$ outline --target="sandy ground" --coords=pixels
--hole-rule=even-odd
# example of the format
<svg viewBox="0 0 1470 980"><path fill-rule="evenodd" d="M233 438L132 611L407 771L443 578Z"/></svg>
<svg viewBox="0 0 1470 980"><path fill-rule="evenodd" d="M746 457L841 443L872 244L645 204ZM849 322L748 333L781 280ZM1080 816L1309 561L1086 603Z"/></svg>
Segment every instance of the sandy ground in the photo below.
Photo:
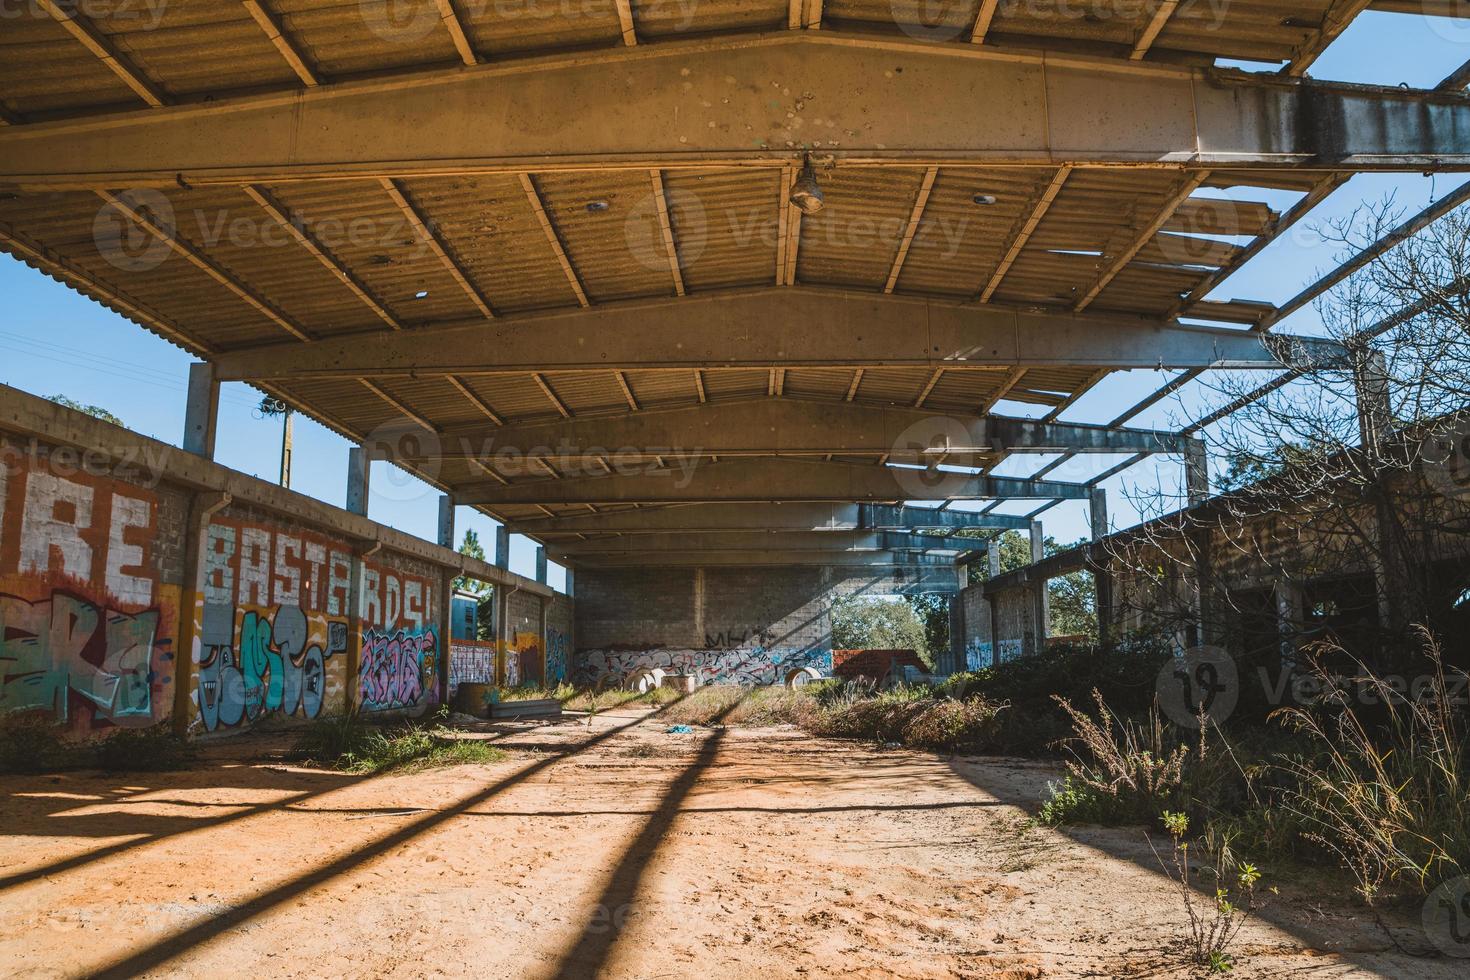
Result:
<svg viewBox="0 0 1470 980"><path fill-rule="evenodd" d="M5 780L0 823L0 973L12 976L261 976L694 977L1186 977L1177 949L1184 913L1137 830L1054 831L1030 825L1025 812L1054 773L1041 764L1001 759L956 759L814 739L791 729L697 729L690 735L666 734L664 721L639 708L543 727L507 727L486 735L514 751L503 763L366 779L257 760L285 741L256 735L215 745L194 771L154 775L72 774ZM1392 953L1381 929L1344 899L1299 886L1242 936L1237 977L1464 977L1464 963Z"/></svg>

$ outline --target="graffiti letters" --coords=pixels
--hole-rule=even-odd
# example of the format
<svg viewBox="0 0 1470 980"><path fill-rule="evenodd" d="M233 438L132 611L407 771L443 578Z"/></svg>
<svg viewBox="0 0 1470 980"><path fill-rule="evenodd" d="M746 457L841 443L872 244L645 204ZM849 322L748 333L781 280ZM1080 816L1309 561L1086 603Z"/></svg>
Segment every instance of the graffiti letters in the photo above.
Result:
<svg viewBox="0 0 1470 980"><path fill-rule="evenodd" d="M360 676L360 689L363 708L370 710L380 710L418 707L432 701L436 690L435 668L437 643L433 627L420 630L401 629L391 632L372 629L364 630Z"/></svg>
<svg viewBox="0 0 1470 980"><path fill-rule="evenodd" d="M814 648L781 648L769 649L756 647L736 650L672 650L620 651L602 650L578 651L574 681L580 685L593 686L612 680L620 685L639 672L659 668L668 673L693 674L702 683L737 684L748 686L760 686L782 683L791 671L810 666L826 675L832 672L832 653L830 649Z"/></svg>
<svg viewBox="0 0 1470 980"><path fill-rule="evenodd" d="M548 626L546 638L547 642L546 679L548 686L558 684L567 679L569 644L568 633L554 627Z"/></svg>
<svg viewBox="0 0 1470 980"><path fill-rule="evenodd" d="M129 614L99 606L79 596L56 591L50 599L32 602L10 595L0 595L0 711L47 710L63 723L70 718L72 695L91 707L94 719L121 725L146 725L154 723L154 687L159 678L154 661L172 660L169 640L158 637L160 617L157 610Z"/></svg>
<svg viewBox="0 0 1470 980"><path fill-rule="evenodd" d="M256 721L269 711L315 719L321 712L327 688L326 667L328 658L345 651L347 642L346 623L327 623L327 647L311 643L308 617L298 605L279 606L272 619L252 609L242 612L237 632L234 625L235 611L231 606L205 606L202 634L203 652L197 671L196 697L200 720L207 731Z"/></svg>

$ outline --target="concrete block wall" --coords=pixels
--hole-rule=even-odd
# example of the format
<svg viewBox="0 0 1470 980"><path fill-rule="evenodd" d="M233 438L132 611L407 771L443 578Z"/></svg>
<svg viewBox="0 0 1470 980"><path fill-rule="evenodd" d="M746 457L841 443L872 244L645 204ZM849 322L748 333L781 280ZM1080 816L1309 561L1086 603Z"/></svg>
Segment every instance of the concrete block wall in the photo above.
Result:
<svg viewBox="0 0 1470 980"><path fill-rule="evenodd" d="M963 606L963 641L964 659L963 670L978 670L994 664L994 639L992 633L992 615L991 604L984 594L980 585L972 585L963 590L956 598Z"/></svg>
<svg viewBox="0 0 1470 980"><path fill-rule="evenodd" d="M653 668L696 675L700 683L781 684L791 672L811 665L826 675L832 671L830 592L839 583L830 570L817 567L779 567L661 568L578 569L575 606L575 650L571 672L575 683L590 685L621 683L638 671Z"/></svg>
<svg viewBox="0 0 1470 980"><path fill-rule="evenodd" d="M200 735L238 731L264 721L293 724L355 707L372 712L420 714L442 699L448 674L444 651L450 583L461 572L518 589L534 608L531 630L539 637L540 603L550 588L31 395L0 387L0 714L31 713L51 719L79 738L170 721L177 731Z"/></svg>
<svg viewBox="0 0 1470 980"><path fill-rule="evenodd" d="M544 645L542 634L542 612L541 599L538 595L521 590L510 590L502 607L505 611L505 619L500 634L505 652L502 670L502 683L507 686L540 686L545 678Z"/></svg>
<svg viewBox="0 0 1470 980"><path fill-rule="evenodd" d="M546 682L549 687L570 680L571 657L573 648L574 622L573 602L568 596L558 594L548 601L546 607L546 632L545 636L546 668Z"/></svg>

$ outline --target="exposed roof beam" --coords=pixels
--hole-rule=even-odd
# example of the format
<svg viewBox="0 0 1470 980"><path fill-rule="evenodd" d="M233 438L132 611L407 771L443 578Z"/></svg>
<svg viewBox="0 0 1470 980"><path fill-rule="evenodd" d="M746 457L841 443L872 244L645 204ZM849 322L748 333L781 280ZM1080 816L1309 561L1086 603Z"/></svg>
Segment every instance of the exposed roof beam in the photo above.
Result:
<svg viewBox="0 0 1470 980"><path fill-rule="evenodd" d="M442 21L463 63L470 66L477 64L478 59L451 0L435 0Z"/></svg>
<svg viewBox="0 0 1470 980"><path fill-rule="evenodd" d="M645 554L652 560L661 552L726 552L779 551L801 553L815 552L838 554L884 551L985 551L989 545L985 538L911 534L904 532L855 530L851 531L768 532L749 530L701 532L684 531L647 533L624 536L603 535L581 540L549 540L545 542L548 551L576 558Z"/></svg>
<svg viewBox="0 0 1470 980"><path fill-rule="evenodd" d="M1282 74L1290 76L1302 76L1310 66L1350 24L1358 15L1368 7L1372 0L1337 0L1329 6L1319 29L1295 52L1289 63L1280 70Z"/></svg>
<svg viewBox="0 0 1470 980"><path fill-rule="evenodd" d="M614 0L614 4L618 18L621 36L624 45L631 47L637 45L638 41L631 0ZM448 0L441 0L442 3Z"/></svg>
<svg viewBox="0 0 1470 980"><path fill-rule="evenodd" d="M282 23L274 13L266 9L261 0L242 0L243 5L303 84L309 87L317 87L322 81L307 61L303 53L286 32Z"/></svg>
<svg viewBox="0 0 1470 980"><path fill-rule="evenodd" d="M885 294L893 292L902 270L903 265L921 220L938 173L938 167L930 167L925 169L919 190L918 190L908 223L899 245L884 290Z"/></svg>
<svg viewBox="0 0 1470 980"><path fill-rule="evenodd" d="M597 58L580 53L170 107L147 114L125 113L0 128L0 182L26 187L83 188L329 178L666 167L793 166L799 131L784 113L772 113L760 86L730 89L723 78L777 78L828 108L835 129L860 133L832 152L840 165L1105 165L1191 168L1470 169L1470 102L1463 95L1315 81L1048 52L1043 55L820 31L782 31L752 39L693 39L627 48ZM518 123L528 103L557 116L553 130ZM971 124L956 126L948 113L911 111L914 105L968 106Z"/></svg>
<svg viewBox="0 0 1470 980"><path fill-rule="evenodd" d="M684 456L675 466L630 473L557 480L524 480L505 487L469 484L456 487L456 501L468 505L586 504L775 501L885 501L964 499L1086 499L1088 491L1083 485L942 472L931 482L925 470L850 463L779 459L743 459L714 463Z"/></svg>
<svg viewBox="0 0 1470 980"><path fill-rule="evenodd" d="M999 4L999 0L981 0L977 13L976 19L972 28L970 39L971 43L978 45L983 44L989 31Z"/></svg>
<svg viewBox="0 0 1470 980"><path fill-rule="evenodd" d="M299 244L336 278L352 292L376 315L396 332L403 329L397 318L372 296L364 285L337 259L326 251L305 228L304 223L292 219L283 206L264 188L246 185L244 190L266 213L285 229Z"/></svg>
<svg viewBox="0 0 1470 980"><path fill-rule="evenodd" d="M853 375L847 391L844 400L848 402L853 402L859 390L865 371L864 367L858 367L853 371Z"/></svg>
<svg viewBox="0 0 1470 980"><path fill-rule="evenodd" d="M63 29L84 46L149 106L162 107L169 104L169 99L119 51L110 40L80 13L53 0L37 0L39 7L53 18Z"/></svg>
<svg viewBox="0 0 1470 980"><path fill-rule="evenodd" d="M583 416L551 422L513 422L488 431L481 425L446 426L436 455L442 458L460 458L511 450L525 454L553 446L560 455L639 454L753 455L775 452L801 455L890 453L895 461L918 462L940 455L984 455L1002 452L1049 453L1181 452L1185 443L1169 432L949 413L943 414L899 407L783 399L755 399L597 417Z"/></svg>
<svg viewBox="0 0 1470 980"><path fill-rule="evenodd" d="M707 396L702 369L694 369L693 374L698 401L702 404L707 401Z"/></svg>
<svg viewBox="0 0 1470 980"><path fill-rule="evenodd" d="M788 503L777 506L753 506L746 504L705 504L617 510L593 515L583 514L514 520L508 522L514 531L536 535L598 533L642 534L675 531L826 531L943 529L951 531L963 528L998 529L1024 529L1030 525L1024 517L932 508L845 503Z"/></svg>
<svg viewBox="0 0 1470 980"><path fill-rule="evenodd" d="M953 557L886 552L807 552L774 550L770 551L732 552L677 551L659 553L653 562L648 555L626 555L577 556L570 564L577 568L624 567L639 567L654 563L664 566L725 567L780 566L820 566L824 567L898 571L917 577L946 576L952 581L957 580ZM943 591L943 583L936 582L926 585L924 591Z"/></svg>
<svg viewBox="0 0 1470 980"><path fill-rule="evenodd" d="M1185 178L1148 225L1107 265L1089 288L1076 302L1073 309L1079 312L1087 308L1113 280L1154 237L1178 209L1209 176L1209 171L1199 171Z"/></svg>
<svg viewBox="0 0 1470 980"><path fill-rule="evenodd" d="M1470 84L1470 60L1468 60L1458 68L1436 86L1436 91L1463 92Z"/></svg>
<svg viewBox="0 0 1470 980"><path fill-rule="evenodd" d="M99 191L98 196L116 211L130 219L148 234L167 245L170 249L240 298L265 317L299 340L307 341L312 339L307 332L250 287L206 257L203 253L184 241L174 228L161 226L125 198L105 191Z"/></svg>
<svg viewBox="0 0 1470 980"><path fill-rule="evenodd" d="M982 290L979 299L982 304L989 301L1054 201L1073 169L1070 165L1063 165L1055 173L1031 212L1026 222L1012 239L1009 249Z"/></svg>
<svg viewBox="0 0 1470 980"><path fill-rule="evenodd" d="M623 371L619 370L614 372L615 377L621 389L631 411L638 412L641 407L632 390Z"/></svg>
<svg viewBox="0 0 1470 980"><path fill-rule="evenodd" d="M408 198L406 192L398 182L390 178L381 178L380 183L414 229L419 238L436 256L481 313L488 318L494 317L494 313L488 301L470 280L467 272L458 260L450 254L448 247L428 224L416 207Z"/></svg>
<svg viewBox="0 0 1470 980"><path fill-rule="evenodd" d="M556 393L546 378L539 372L534 372L531 377L537 385L553 405L558 413L564 418L571 418L572 413L562 400Z"/></svg>
<svg viewBox="0 0 1470 980"><path fill-rule="evenodd" d="M1028 369L1024 367L1015 367L1008 371L1000 385L981 403L977 415L988 415L999 401L1003 400L1011 392L1024 376Z"/></svg>
<svg viewBox="0 0 1470 980"><path fill-rule="evenodd" d="M1245 330L1188 326L1135 317L1052 312L834 289L764 287L757 289L607 305L590 310L521 315L395 334L371 333L325 338L307 347L261 347L224 354L216 360L222 380L453 374L464 375L566 370L685 370L722 367L850 367L879 365L954 369L1025 366L1085 366L1115 368L1269 368L1279 364L1262 337ZM1340 354L1341 346L1329 340L1293 338L1281 347L1328 358Z"/></svg>
<svg viewBox="0 0 1470 980"><path fill-rule="evenodd" d="M781 186L781 196L777 206L781 208L778 231L779 235L777 285L795 286L797 263L801 239L803 212L789 199L798 173L794 168L784 168Z"/></svg>
<svg viewBox="0 0 1470 980"><path fill-rule="evenodd" d="M431 432L437 431L434 425L427 419L410 408L404 403L367 379L358 379L361 385L413 422Z"/></svg>
<svg viewBox="0 0 1470 980"><path fill-rule="evenodd" d="M677 247L672 228L664 179L661 170L655 169L650 171L653 195L662 236L669 262L671 275L677 296L685 296L685 289Z"/></svg>
<svg viewBox="0 0 1470 980"><path fill-rule="evenodd" d="M1153 15L1135 42L1129 56L1130 60L1142 60L1146 55L1154 42L1179 4L1180 0L1160 0L1159 6L1155 10Z"/></svg>
<svg viewBox="0 0 1470 980"><path fill-rule="evenodd" d="M546 210L544 202L531 174L522 172L519 176L524 190L547 239L575 295L580 306L585 308L590 306L581 281L566 252L563 243Z"/></svg>
<svg viewBox="0 0 1470 980"><path fill-rule="evenodd" d="M446 375L446 380L454 387L495 425L499 426L504 424L504 419L480 396L470 388L465 382L453 375Z"/></svg>

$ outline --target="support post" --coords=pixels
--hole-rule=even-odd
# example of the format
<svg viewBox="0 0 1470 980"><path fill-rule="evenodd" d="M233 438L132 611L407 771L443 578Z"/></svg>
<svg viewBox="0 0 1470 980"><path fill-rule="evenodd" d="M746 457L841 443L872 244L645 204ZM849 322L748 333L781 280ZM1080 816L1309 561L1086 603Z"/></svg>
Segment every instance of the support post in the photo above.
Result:
<svg viewBox="0 0 1470 980"><path fill-rule="evenodd" d="M1295 671L1297 656L1305 626L1305 606L1303 590L1298 583L1287 581L1277 581L1273 588L1276 608L1278 632L1280 637L1280 666L1284 674L1289 675Z"/></svg>
<svg viewBox="0 0 1470 980"><path fill-rule="evenodd" d="M1365 466L1376 468L1381 461L1386 439L1391 432L1392 420L1389 380L1386 361L1381 351L1368 351L1354 358L1354 380L1361 449L1365 457ZM1400 574L1407 575L1410 571L1400 560L1393 533L1394 513L1386 494L1375 478L1372 489L1376 529L1375 546L1367 557L1374 576L1379 625L1387 633L1393 633L1405 618L1402 583L1395 581Z"/></svg>
<svg viewBox="0 0 1470 980"><path fill-rule="evenodd" d="M1211 644L1215 630L1211 621L1213 604L1210 600L1212 577L1212 541L1210 528L1206 526L1192 527L1187 535L1194 553L1193 593L1191 597L1194 615L1193 634L1186 637L1186 646ZM1210 486L1207 454L1204 439L1194 438L1186 445L1185 460L1185 480L1188 504L1192 508L1204 503L1209 498Z"/></svg>
<svg viewBox="0 0 1470 980"><path fill-rule="evenodd" d="M989 619L989 632L991 647L991 666L998 665L1001 661L999 635L998 631L999 625L997 610L997 603L993 598L987 597L987 612ZM996 578L1001 574L1001 553L1000 543L1002 535L996 535L989 539L987 557L988 580Z"/></svg>
<svg viewBox="0 0 1470 980"><path fill-rule="evenodd" d="M345 510L366 517L368 513L368 506L370 489L371 457L366 447L357 446L349 448L348 471Z"/></svg>
<svg viewBox="0 0 1470 980"><path fill-rule="evenodd" d="M574 584L574 570L570 567L565 568L565 594L570 598L575 597Z"/></svg>
<svg viewBox="0 0 1470 980"><path fill-rule="evenodd" d="M294 412L288 407L283 418L282 440L279 482L284 489L291 489L292 461L294 442Z"/></svg>
<svg viewBox="0 0 1470 980"><path fill-rule="evenodd" d="M1049 630L1049 592L1047 580L1042 579L1031 584L1032 609L1031 614L1033 639L1031 653L1044 651ZM1030 557L1033 565L1039 563L1044 557L1044 532L1042 522L1032 521L1029 530Z"/></svg>
<svg viewBox="0 0 1470 980"><path fill-rule="evenodd" d="M950 640L947 663L939 673L946 675L965 670L965 630L964 601L960 592L956 592L949 598L949 618ZM963 573L963 565L957 570Z"/></svg>
<svg viewBox="0 0 1470 980"><path fill-rule="evenodd" d="M212 363L196 362L189 365L185 423L182 446L184 451L212 460L215 454L220 386Z"/></svg>
<svg viewBox="0 0 1470 980"><path fill-rule="evenodd" d="M1193 438L1186 446L1184 458L1186 492L1188 505L1192 507L1205 501L1210 493L1210 481L1206 448L1203 439Z"/></svg>
<svg viewBox="0 0 1470 980"><path fill-rule="evenodd" d="M204 574L206 566L207 529L213 516L231 503L232 495L225 493L204 493L193 496L185 539L183 605L179 643L175 652L174 703L172 715L172 729L180 737L188 734L192 703L191 690L197 662L202 652L199 631L206 604Z"/></svg>
<svg viewBox="0 0 1470 980"><path fill-rule="evenodd" d="M453 495L445 494L439 498L438 526L438 544L442 547L453 550L455 546L455 505Z"/></svg>
<svg viewBox="0 0 1470 980"><path fill-rule="evenodd" d="M381 548L380 541L364 548L354 548L350 562L350 578L348 608L348 644L346 664L346 709L349 714L356 712L360 706L362 651L365 631L364 614L366 603L366 587L367 563Z"/></svg>
<svg viewBox="0 0 1470 980"><path fill-rule="evenodd" d="M1111 572L1107 566L1107 557L1098 555L1099 549L1093 549L1093 571L1095 590L1095 611L1098 624L1098 637L1100 645L1106 645L1111 634L1113 605L1113 584ZM1106 490L1099 488L1094 488L1089 502L1091 539L1095 543L1105 539L1109 530L1109 523Z"/></svg>
<svg viewBox="0 0 1470 980"><path fill-rule="evenodd" d="M535 580L539 583L546 584L548 580L548 568L546 552L544 546L538 545L535 552Z"/></svg>
<svg viewBox="0 0 1470 980"><path fill-rule="evenodd" d="M510 541L510 530L504 525L500 525L496 529L494 560L495 566L503 570L508 570L509 565Z"/></svg>

